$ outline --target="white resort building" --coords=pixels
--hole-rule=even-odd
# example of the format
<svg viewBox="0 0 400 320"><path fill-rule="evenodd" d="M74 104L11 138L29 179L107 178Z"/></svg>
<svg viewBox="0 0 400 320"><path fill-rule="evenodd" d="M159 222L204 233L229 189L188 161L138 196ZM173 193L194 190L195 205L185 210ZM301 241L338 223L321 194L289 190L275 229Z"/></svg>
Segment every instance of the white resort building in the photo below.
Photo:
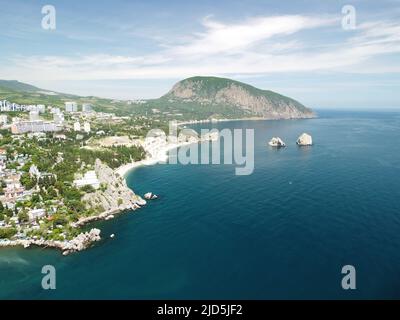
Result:
<svg viewBox="0 0 400 320"><path fill-rule="evenodd" d="M33 110L29 112L29 120L32 121L36 121L40 120L39 115L39 111Z"/></svg>
<svg viewBox="0 0 400 320"><path fill-rule="evenodd" d="M7 115L0 115L0 125L6 125L8 121L8 119Z"/></svg>
<svg viewBox="0 0 400 320"><path fill-rule="evenodd" d="M29 220L29 221L33 221L37 219L37 218L41 218L45 216L46 214L46 213L45 209L33 209L28 212Z"/></svg>
<svg viewBox="0 0 400 320"><path fill-rule="evenodd" d="M65 102L65 111L68 112L77 112L78 110L78 106L76 102Z"/></svg>
<svg viewBox="0 0 400 320"><path fill-rule="evenodd" d="M5 179L6 187L4 190L4 196L6 200L10 200L13 201L24 195L25 188L21 185L20 180L20 175L18 174L14 174L9 176Z"/></svg>
<svg viewBox="0 0 400 320"><path fill-rule="evenodd" d="M90 133L91 129L90 123L89 122L85 122L84 125L84 132L89 133Z"/></svg>
<svg viewBox="0 0 400 320"><path fill-rule="evenodd" d="M55 132L60 131L62 130L62 126L51 121L36 120L38 121L20 121L14 122L11 126L11 130L12 134L22 134L30 132Z"/></svg>
<svg viewBox="0 0 400 320"><path fill-rule="evenodd" d="M81 126L79 122L78 121L74 123L74 131L77 132L81 131Z"/></svg>

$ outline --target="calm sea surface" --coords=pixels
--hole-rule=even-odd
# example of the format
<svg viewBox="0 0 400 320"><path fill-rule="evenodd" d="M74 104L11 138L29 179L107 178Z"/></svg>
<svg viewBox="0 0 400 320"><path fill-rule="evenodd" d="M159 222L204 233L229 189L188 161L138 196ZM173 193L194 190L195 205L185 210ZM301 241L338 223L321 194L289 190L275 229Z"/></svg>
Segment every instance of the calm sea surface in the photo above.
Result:
<svg viewBox="0 0 400 320"><path fill-rule="evenodd" d="M113 220L94 224L101 228L104 240L85 252L63 257L58 251L38 248L27 249L9 248L0 250L0 298L76 299L89 298L156 299L160 298L257 299L308 299L400 298L400 113L321 112L318 119L305 120L232 122L212 125L217 128L255 128L255 171L250 176L235 176L235 165L160 165L138 168L127 176L128 185L140 194L151 191L161 196L141 210L123 215ZM52 291L41 290L41 267L48 264L57 268L57 289ZM341 288L341 267L348 264L354 265L357 272L357 289L346 291ZM298 148L295 144L296 139L303 131L313 135L315 145L310 148ZM280 136L288 145L286 149L274 150L266 145L271 136ZM114 240L108 237L115 232Z"/></svg>

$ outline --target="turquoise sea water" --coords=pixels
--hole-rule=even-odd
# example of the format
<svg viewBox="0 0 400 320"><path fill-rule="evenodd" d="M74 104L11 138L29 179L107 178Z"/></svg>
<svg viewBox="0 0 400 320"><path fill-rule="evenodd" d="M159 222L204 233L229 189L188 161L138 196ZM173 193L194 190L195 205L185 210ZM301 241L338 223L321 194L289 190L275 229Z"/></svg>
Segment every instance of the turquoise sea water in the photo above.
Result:
<svg viewBox="0 0 400 320"><path fill-rule="evenodd" d="M64 257L57 251L37 248L29 249L0 249L0 298L75 298L111 298L134 299L162 298L213 299L276 299L283 298L307 299L400 298L400 113L320 112L320 119L280 121L256 121L223 123L213 126L219 128L255 128L255 171L250 176L234 176L234 165L160 165L139 168L129 174L127 182L139 195L151 190L161 198L138 211L120 216L114 220L93 224L102 229L104 240L87 251ZM54 265L57 270L57 289L52 291L41 290L41 267L46 264ZM341 287L341 267L347 264L354 265L357 272L357 290L344 291ZM316 144L310 148L298 148L294 142L301 132L311 133ZM289 144L286 149L274 150L266 145L271 136L280 136ZM113 240L108 237L112 232L116 235Z"/></svg>

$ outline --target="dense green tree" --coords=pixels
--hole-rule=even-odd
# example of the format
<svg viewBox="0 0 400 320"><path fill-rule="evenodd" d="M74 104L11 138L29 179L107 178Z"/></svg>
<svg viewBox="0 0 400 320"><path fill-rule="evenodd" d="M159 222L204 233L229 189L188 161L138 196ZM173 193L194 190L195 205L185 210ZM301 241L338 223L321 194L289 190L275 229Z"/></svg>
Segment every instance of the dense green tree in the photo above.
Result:
<svg viewBox="0 0 400 320"><path fill-rule="evenodd" d="M37 181L36 179L31 177L29 174L30 173L25 173L23 174L22 175L20 181L23 186L28 190L32 189L35 185L36 185Z"/></svg>
<svg viewBox="0 0 400 320"><path fill-rule="evenodd" d="M12 217L13 215L13 211L11 209L7 208L8 209L4 209L3 214L8 217Z"/></svg>
<svg viewBox="0 0 400 320"><path fill-rule="evenodd" d="M16 228L12 227L9 227L5 228L0 228L0 239L8 239L15 235L17 232Z"/></svg>
<svg viewBox="0 0 400 320"><path fill-rule="evenodd" d="M54 228L55 227L58 225L66 225L68 222L67 218L63 215L59 214L55 214L54 216L53 214L53 220L52 220Z"/></svg>
<svg viewBox="0 0 400 320"><path fill-rule="evenodd" d="M20 223L28 222L29 221L29 217L27 213L26 212L22 210L18 215L18 219Z"/></svg>
<svg viewBox="0 0 400 320"><path fill-rule="evenodd" d="M80 188L81 190L82 191L86 193L91 193L95 192L95 190L93 186L89 185L86 185Z"/></svg>

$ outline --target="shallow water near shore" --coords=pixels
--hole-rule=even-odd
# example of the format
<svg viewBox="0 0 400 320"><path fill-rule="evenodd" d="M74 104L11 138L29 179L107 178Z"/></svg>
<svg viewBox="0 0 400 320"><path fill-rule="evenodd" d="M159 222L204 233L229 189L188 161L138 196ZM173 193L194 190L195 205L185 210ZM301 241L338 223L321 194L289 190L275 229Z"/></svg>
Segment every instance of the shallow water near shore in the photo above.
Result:
<svg viewBox="0 0 400 320"><path fill-rule="evenodd" d="M90 224L101 229L103 240L91 249L64 257L57 250L38 248L0 248L0 299L118 298L123 299L306 299L310 298L329 299L400 298L400 157L400 113L348 112L320 112L320 118L305 120L227 122L202 126L220 128L255 128L255 171L250 176L235 176L235 165L160 165L139 167L127 175L128 185L141 195L149 191L156 193L160 197L140 210L118 216L112 220ZM41 267L48 264L55 265L57 272L57 290L46 291L41 288ZM357 272L357 289L344 291L341 287L341 267L348 264L354 265ZM300 148L295 145L296 138L305 131L313 136L315 144L312 148ZM272 136L280 136L286 143L288 148L276 150L266 145ZM115 239L108 238L114 233Z"/></svg>

